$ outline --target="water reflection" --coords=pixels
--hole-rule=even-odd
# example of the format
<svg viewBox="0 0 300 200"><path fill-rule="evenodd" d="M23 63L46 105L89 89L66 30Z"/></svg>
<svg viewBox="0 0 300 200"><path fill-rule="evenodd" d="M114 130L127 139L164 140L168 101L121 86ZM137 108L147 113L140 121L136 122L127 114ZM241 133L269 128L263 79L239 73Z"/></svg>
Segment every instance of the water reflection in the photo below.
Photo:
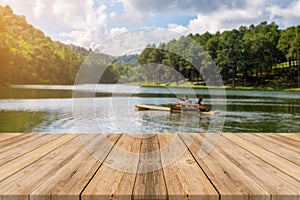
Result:
<svg viewBox="0 0 300 200"><path fill-rule="evenodd" d="M24 133L31 132L44 133L53 132L57 133L72 132L73 123L70 124L69 116L65 118L64 114L54 112L36 111L35 112L29 111L0 111L0 131L5 133L10 132L21 132L19 133L26 132Z"/></svg>
<svg viewBox="0 0 300 200"><path fill-rule="evenodd" d="M122 86L123 93L128 95L123 96L115 94L112 98L110 94L114 91L113 86L104 87L100 85L97 91L99 92L92 101L93 113L80 114L74 115L73 110L73 100L70 96L72 92L70 87L58 86L49 86L47 89L30 87L24 88L16 88L4 87L0 88L0 132L38 132L73 133L79 130L84 130L97 133L101 132L106 133L148 133L187 132L191 133L198 132L206 132L209 128L212 116L217 120L226 114L221 110L217 110L221 113L216 116L172 114L166 112L150 111L139 112L135 111L135 104L143 104L164 105L176 100L170 89L160 88L143 88L136 90L134 96L127 93L132 90L131 86ZM227 91L227 97L226 120L223 128L223 132L300 132L300 96L298 92L276 91L269 92L257 91ZM210 106L209 96L206 90L197 90L196 93L204 97L204 103ZM79 109L86 110L85 98L81 98L82 105ZM225 104L225 99L216 99L215 103L221 105ZM182 89L178 89L181 95L186 92ZM91 89L90 86L84 86L86 90ZM145 94L149 95L146 97L142 96Z"/></svg>

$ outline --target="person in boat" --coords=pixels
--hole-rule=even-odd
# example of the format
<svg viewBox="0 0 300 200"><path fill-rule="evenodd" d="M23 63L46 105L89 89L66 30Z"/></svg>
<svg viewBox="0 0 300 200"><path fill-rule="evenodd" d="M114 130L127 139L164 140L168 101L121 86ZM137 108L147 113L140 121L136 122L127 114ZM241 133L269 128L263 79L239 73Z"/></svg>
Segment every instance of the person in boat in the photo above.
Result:
<svg viewBox="0 0 300 200"><path fill-rule="evenodd" d="M199 105L199 111L202 112L208 112L211 110L206 108L206 107L202 102L203 99L200 97L198 97L198 101L195 103Z"/></svg>
<svg viewBox="0 0 300 200"><path fill-rule="evenodd" d="M193 108L194 106L193 107L193 102L190 100L189 99L188 95L184 95L184 96L183 100L182 98L178 98L178 102L176 102L185 108Z"/></svg>
<svg viewBox="0 0 300 200"><path fill-rule="evenodd" d="M178 98L178 101L179 103L192 104L192 103L191 99L190 101L188 95L184 95L184 98Z"/></svg>
<svg viewBox="0 0 300 200"><path fill-rule="evenodd" d="M192 108L193 106L193 102L190 100L188 95L184 95L184 96L183 100L182 98L178 98L177 106L181 107L182 109L182 107L186 109Z"/></svg>

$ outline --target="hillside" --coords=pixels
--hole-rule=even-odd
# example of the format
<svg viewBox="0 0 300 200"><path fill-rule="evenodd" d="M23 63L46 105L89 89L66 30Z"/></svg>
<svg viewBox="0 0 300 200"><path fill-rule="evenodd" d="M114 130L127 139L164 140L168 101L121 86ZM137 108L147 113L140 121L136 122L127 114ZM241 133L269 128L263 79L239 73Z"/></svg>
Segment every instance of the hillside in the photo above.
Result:
<svg viewBox="0 0 300 200"><path fill-rule="evenodd" d="M184 79L197 84L204 84L203 76L206 76L206 81L215 80L216 78L212 72L211 61L205 57L207 52L216 65L225 85L231 85L232 87L241 86L257 86L282 88L287 87L300 87L300 26L296 26L290 27L284 30L280 30L278 24L263 22L255 26L254 24L248 27L243 26L238 29L211 34L207 32L203 34L191 34L176 40L161 44L157 47L154 45L150 45L140 54L139 61L141 64L154 63L165 64L179 72L184 76ZM149 68L145 75L147 83L163 83L165 77L157 77L157 75L161 76L170 77L167 82L177 82L183 78L158 72L163 71L163 67ZM170 53L167 49L177 49L177 55ZM189 62L178 55L184 55L189 58ZM206 53L200 48L200 44L204 48Z"/></svg>
<svg viewBox="0 0 300 200"><path fill-rule="evenodd" d="M202 74L209 74L210 69L206 67L205 59L188 61L162 49L181 49L188 57L198 59L200 55L196 47L192 45L187 45L191 39L201 45L216 64L225 84L233 86L260 86L277 85L287 87L300 87L300 26L290 27L284 30L280 30L277 24L264 22L259 24L223 32L188 35L177 40L173 40L167 43L160 44L157 49L156 45L149 44L140 55L125 55L117 58L73 45L66 45L60 42L53 41L42 32L28 23L24 16L15 15L10 7L0 7L0 85L15 84L74 84L77 72L86 57L92 53L93 57L88 64L94 70L100 70L107 67L99 83L117 83L121 77L124 82L156 82L161 83L166 82L176 82L180 81L177 75L164 74L164 69L158 65L146 69L142 68L144 64L153 63L162 64L174 69L182 74L185 80L199 84L204 84ZM197 71L189 62L196 64ZM88 78L84 82L89 82Z"/></svg>
<svg viewBox="0 0 300 200"><path fill-rule="evenodd" d="M0 7L0 85L15 84L74 84L75 79L79 68L91 51L84 48L71 45L66 45L60 42L53 41L42 32L31 25L27 22L24 16L15 15L10 7ZM96 70L103 67L108 67L102 79L98 82L113 83L118 81L121 72L124 73L125 66L130 64L137 65L137 56L126 56L118 58L112 65L108 64L117 59L112 56L93 52L93 63L89 63ZM122 63L121 65L119 62L119 58Z"/></svg>
<svg viewBox="0 0 300 200"><path fill-rule="evenodd" d="M42 32L26 22L25 17L14 15L11 9L9 6L4 7L0 6L0 75L1 73L0 83L5 84L72 84L74 80L77 71L83 59L83 57L71 50L65 45L59 42L54 42Z"/></svg>

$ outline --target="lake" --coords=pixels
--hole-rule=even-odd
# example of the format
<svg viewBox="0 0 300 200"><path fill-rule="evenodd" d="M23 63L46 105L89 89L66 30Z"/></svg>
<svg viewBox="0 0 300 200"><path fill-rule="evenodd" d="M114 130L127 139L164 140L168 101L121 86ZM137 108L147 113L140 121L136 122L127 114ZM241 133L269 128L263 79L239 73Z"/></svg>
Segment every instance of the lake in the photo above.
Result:
<svg viewBox="0 0 300 200"><path fill-rule="evenodd" d="M246 132L281 133L300 132L300 93L296 91L284 91L226 90L226 98L220 94L219 90L194 89L148 88L129 85L109 85L102 85L54 86L35 85L0 87L0 132L23 132L46 133L74 133L79 132L96 133L203 133L210 130L212 121L221 121L219 129L223 132L241 133ZM175 102L177 97L183 97L184 94L189 94L191 100L196 101L196 94L204 98L204 103L219 113L215 115L185 114L178 114L156 111L135 111L135 104L166 105L170 102Z"/></svg>

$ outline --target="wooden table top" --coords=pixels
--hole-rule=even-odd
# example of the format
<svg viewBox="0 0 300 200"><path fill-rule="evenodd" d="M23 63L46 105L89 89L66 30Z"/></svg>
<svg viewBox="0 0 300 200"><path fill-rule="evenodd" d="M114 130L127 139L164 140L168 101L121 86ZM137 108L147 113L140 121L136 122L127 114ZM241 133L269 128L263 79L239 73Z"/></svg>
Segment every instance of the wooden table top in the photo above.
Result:
<svg viewBox="0 0 300 200"><path fill-rule="evenodd" d="M84 139L79 134L26 134L0 133L0 199L27 199L41 200L48 199L80 199L84 200L93 199L208 199L240 200L247 199L280 199L284 200L295 199L300 200L300 134L222 134L211 152L205 157L200 156L199 151L206 138L204 134L157 134L139 138L137 135L117 134L97 135L87 134ZM126 156L129 154L135 155L132 157ZM172 142L172 148L168 148ZM92 145L87 146L87 142ZM150 152L159 152L154 154Z"/></svg>

